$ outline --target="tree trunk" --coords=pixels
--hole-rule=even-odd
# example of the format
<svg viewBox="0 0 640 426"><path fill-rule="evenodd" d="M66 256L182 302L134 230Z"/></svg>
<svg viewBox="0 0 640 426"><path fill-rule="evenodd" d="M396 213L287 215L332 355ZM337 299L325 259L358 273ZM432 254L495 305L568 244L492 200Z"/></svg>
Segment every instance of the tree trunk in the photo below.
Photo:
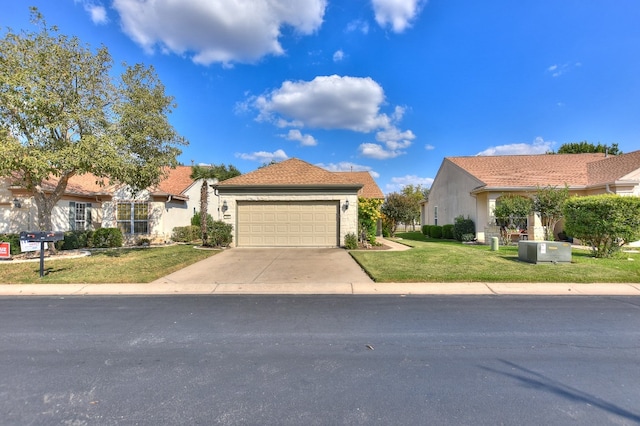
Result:
<svg viewBox="0 0 640 426"><path fill-rule="evenodd" d="M200 202L200 221L202 241L203 246L208 246L208 233L207 229L208 209L208 183L206 179L204 179L201 187Z"/></svg>

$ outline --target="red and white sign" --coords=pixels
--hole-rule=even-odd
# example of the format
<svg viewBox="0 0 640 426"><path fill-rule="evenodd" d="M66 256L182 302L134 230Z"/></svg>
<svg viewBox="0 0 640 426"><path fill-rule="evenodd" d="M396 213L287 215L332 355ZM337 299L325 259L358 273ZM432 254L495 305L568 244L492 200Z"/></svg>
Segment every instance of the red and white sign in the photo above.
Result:
<svg viewBox="0 0 640 426"><path fill-rule="evenodd" d="M10 257L10 243L6 242L0 242L0 259L9 259Z"/></svg>

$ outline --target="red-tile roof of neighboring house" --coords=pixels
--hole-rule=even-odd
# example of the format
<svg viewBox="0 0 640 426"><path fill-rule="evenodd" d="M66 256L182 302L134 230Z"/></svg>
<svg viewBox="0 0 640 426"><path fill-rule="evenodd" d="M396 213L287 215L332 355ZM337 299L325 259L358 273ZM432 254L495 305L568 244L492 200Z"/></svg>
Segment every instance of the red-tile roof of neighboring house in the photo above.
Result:
<svg viewBox="0 0 640 426"><path fill-rule="evenodd" d="M153 188L151 192L156 195L165 195L180 196L196 181L191 178L192 170L192 166L178 166L173 169L169 168L165 170L166 175L157 186Z"/></svg>
<svg viewBox="0 0 640 426"><path fill-rule="evenodd" d="M616 182L632 172L636 170L640 169L640 150L631 153L608 157L599 161L590 163L587 166L589 185L591 186L602 185Z"/></svg>
<svg viewBox="0 0 640 426"><path fill-rule="evenodd" d="M220 182L219 188L232 187L294 186L326 186L363 187L362 183L356 182L343 174L331 172L296 158L292 158L287 160L267 166L246 174L242 175Z"/></svg>
<svg viewBox="0 0 640 426"><path fill-rule="evenodd" d="M525 188L550 185L555 186L586 187L589 182L587 166L594 162L605 160L605 154L547 154L543 155L488 156L460 157L448 157L447 159L467 172L483 183L479 187L490 188Z"/></svg>
<svg viewBox="0 0 640 426"><path fill-rule="evenodd" d="M385 199L384 195L382 191L378 186L371 175L368 171L356 171L352 172L336 172L334 173L344 174L348 178L355 182L360 183L364 185L358 192L358 196L365 198L380 199Z"/></svg>

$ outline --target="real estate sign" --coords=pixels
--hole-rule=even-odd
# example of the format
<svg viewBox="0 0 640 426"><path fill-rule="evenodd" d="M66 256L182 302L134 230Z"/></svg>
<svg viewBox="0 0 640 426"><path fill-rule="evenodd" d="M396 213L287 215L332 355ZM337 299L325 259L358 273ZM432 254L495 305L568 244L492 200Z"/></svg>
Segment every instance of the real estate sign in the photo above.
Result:
<svg viewBox="0 0 640 426"><path fill-rule="evenodd" d="M0 242L0 259L9 259L10 257L10 243L6 242Z"/></svg>

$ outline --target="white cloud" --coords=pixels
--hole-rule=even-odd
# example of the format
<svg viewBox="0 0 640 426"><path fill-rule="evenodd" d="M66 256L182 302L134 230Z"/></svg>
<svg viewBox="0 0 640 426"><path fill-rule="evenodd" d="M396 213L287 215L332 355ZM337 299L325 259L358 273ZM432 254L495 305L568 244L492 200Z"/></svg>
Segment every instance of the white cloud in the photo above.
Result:
<svg viewBox="0 0 640 426"><path fill-rule="evenodd" d="M366 35L369 31L369 24L367 21L361 20L356 20L352 21L347 25L346 32L353 32L357 31L362 33Z"/></svg>
<svg viewBox="0 0 640 426"><path fill-rule="evenodd" d="M341 50L337 50L333 55L333 60L334 62L338 62L342 61L345 57L345 55L343 51Z"/></svg>
<svg viewBox="0 0 640 426"><path fill-rule="evenodd" d="M566 73L571 71L576 68L582 66L582 63L576 61L575 63L555 64L548 67L546 71L551 74L554 78L558 77Z"/></svg>
<svg viewBox="0 0 640 426"><path fill-rule="evenodd" d="M94 24L99 25L106 24L108 21L107 13L105 8L102 4L93 2L88 0L74 0L75 4L81 3L85 11L89 14L91 19Z"/></svg>
<svg viewBox="0 0 640 426"><path fill-rule="evenodd" d="M361 132L368 132L385 125L388 120L387 116L379 112L380 106L384 101L384 93L382 87L369 77L365 78L333 76L319 76L310 81L286 81L278 88L265 95L257 97L254 102L254 106L260 111L259 120L274 121L281 117L286 117L287 121L296 122L308 127L328 129L346 129Z"/></svg>
<svg viewBox="0 0 640 426"><path fill-rule="evenodd" d="M544 154L551 151L555 142L551 141L546 141L541 137L536 137L532 144L520 143L510 144L492 147L489 148L475 155L482 156L511 155L527 155Z"/></svg>
<svg viewBox="0 0 640 426"><path fill-rule="evenodd" d="M378 172L373 171L371 167L357 164L350 162L341 162L337 163L331 163L327 164L321 163L316 164L316 166L323 168L329 171L335 172L344 171L366 171L370 173L372 177L377 178L380 176Z"/></svg>
<svg viewBox="0 0 640 426"><path fill-rule="evenodd" d="M372 143L362 143L359 147L359 152L361 156L374 159L383 160L387 159L394 158L404 153L405 152L387 149L383 146L378 144Z"/></svg>
<svg viewBox="0 0 640 426"><path fill-rule="evenodd" d="M301 35L310 35L322 25L327 0L184 0L180 1L170 0L143 1L139 0L113 0L113 7L120 15L122 28L125 33L148 52L152 52L158 48L162 51L183 55L190 55L195 63L207 65L213 63L222 63L227 66L234 62L252 63L267 55L282 55L284 51L280 43L281 27L289 26Z"/></svg>
<svg viewBox="0 0 640 426"><path fill-rule="evenodd" d="M435 146L428 144L424 146L425 150L434 150L435 148Z"/></svg>
<svg viewBox="0 0 640 426"><path fill-rule="evenodd" d="M392 158L405 153L403 149L408 148L416 137L411 130L402 130L397 127L407 108L396 106L390 116L380 111L385 102L384 92L381 86L370 77L365 78L333 75L331 76L319 76L310 81L285 81L280 87L264 95L252 98L236 109L242 112L249 105L259 111L257 121L269 122L280 128L291 127L303 128L340 129L364 133L376 132L376 139L380 144L369 143L360 145L360 155L377 159Z"/></svg>
<svg viewBox="0 0 640 426"><path fill-rule="evenodd" d="M412 22L420 12L427 0L372 0L375 17L376 22L382 27L390 26L393 32L397 33L401 33L406 29L411 26Z"/></svg>
<svg viewBox="0 0 640 426"><path fill-rule="evenodd" d="M400 191L404 187L408 185L413 185L415 186L420 185L424 187L430 188L434 180L433 178L420 177L416 175L407 175L400 177L391 177L391 183L386 184L385 187L387 193Z"/></svg>
<svg viewBox="0 0 640 426"><path fill-rule="evenodd" d="M313 146L317 145L317 141L312 135L306 134L302 134L299 130L295 129L290 129L288 133L289 134L285 134L279 135L288 140L294 141L298 141L303 146Z"/></svg>
<svg viewBox="0 0 640 426"><path fill-rule="evenodd" d="M274 152L270 152L262 151L250 153L236 153L235 155L236 157L244 160L257 161L261 163L269 163L272 161L279 161L286 160L288 157L286 153L280 149Z"/></svg>

